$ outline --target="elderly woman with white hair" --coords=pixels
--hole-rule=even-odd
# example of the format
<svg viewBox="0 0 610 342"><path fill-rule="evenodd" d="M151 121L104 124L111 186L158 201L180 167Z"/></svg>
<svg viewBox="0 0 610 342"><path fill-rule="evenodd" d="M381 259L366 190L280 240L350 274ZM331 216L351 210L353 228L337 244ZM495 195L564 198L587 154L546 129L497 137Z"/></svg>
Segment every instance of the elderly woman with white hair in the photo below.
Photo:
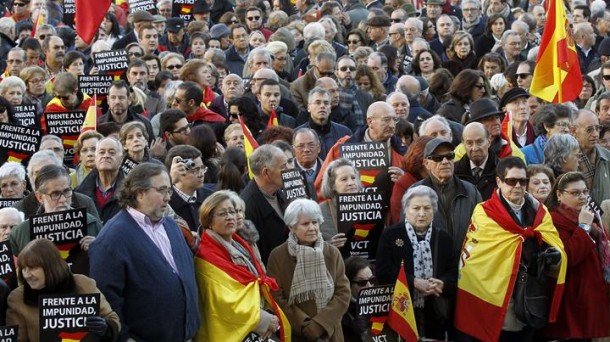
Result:
<svg viewBox="0 0 610 342"><path fill-rule="evenodd" d="M410 188L403 197L402 204L405 216L405 222L396 224L383 231L379 242L376 265L376 274L380 284L395 284L401 267L404 267L408 285L411 291L417 325L420 336L437 340L444 340L447 328L452 322L452 306L457 286L457 276L458 256L452 252L453 244L451 236L443 230L433 225L434 214L438 209L438 197L435 191L429 187L422 185Z"/></svg>
<svg viewBox="0 0 610 342"><path fill-rule="evenodd" d="M268 262L268 274L277 280L280 289L274 293L275 299L288 318L292 329L292 341L326 341L333 342L344 341L340 319L347 310L351 296L349 282L345 274L345 267L339 251L334 247L323 241L319 225L324 221L318 203L308 199L296 199L285 209L284 220L290 231L287 242L277 247L271 252Z"/></svg>
<svg viewBox="0 0 610 342"><path fill-rule="evenodd" d="M8 161L0 167L0 198L20 199L26 196L29 193L26 189L27 184L26 179L26 172L25 168L21 163Z"/></svg>
<svg viewBox="0 0 610 342"><path fill-rule="evenodd" d="M544 147L544 153L545 165L551 168L553 171L555 178L558 178L561 174L572 171L578 171L580 149L578 141L570 134L561 133L553 135L547 142Z"/></svg>
<svg viewBox="0 0 610 342"><path fill-rule="evenodd" d="M281 41L272 41L266 44L266 49L270 51L273 57L272 68L278 75L281 78L285 78L289 76L293 69L292 61L288 53L288 48L287 44Z"/></svg>
<svg viewBox="0 0 610 342"><path fill-rule="evenodd" d="M5 98L14 106L20 105L23 103L24 95L26 92L26 87L25 83L22 79L17 76L10 76L0 81L0 96Z"/></svg>

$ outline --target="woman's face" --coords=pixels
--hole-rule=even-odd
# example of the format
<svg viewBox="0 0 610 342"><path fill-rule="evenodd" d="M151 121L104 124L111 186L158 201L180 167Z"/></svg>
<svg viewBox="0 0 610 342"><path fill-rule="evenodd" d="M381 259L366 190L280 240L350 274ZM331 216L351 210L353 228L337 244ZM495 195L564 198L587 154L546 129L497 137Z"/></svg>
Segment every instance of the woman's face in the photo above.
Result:
<svg viewBox="0 0 610 342"><path fill-rule="evenodd" d="M313 246L317 240L319 235L319 222L316 220L300 214L296 225L290 228L291 232L295 234L298 240L298 243L302 245Z"/></svg>
<svg viewBox="0 0 610 342"><path fill-rule="evenodd" d="M476 84L472 87L471 94L471 102L475 101L481 98L486 94L485 85L483 78L479 78Z"/></svg>
<svg viewBox="0 0 610 342"><path fill-rule="evenodd" d="M23 267L22 270L23 278L33 290L39 290L43 289L46 285L46 279L44 271L41 267Z"/></svg>
<svg viewBox="0 0 610 342"><path fill-rule="evenodd" d="M363 46L363 43L359 36L360 35L354 34L350 34L352 35L348 35L347 42L349 52L352 53L357 48Z"/></svg>
<svg viewBox="0 0 610 342"><path fill-rule="evenodd" d="M558 190L556 194L559 202L565 205L570 208L580 211L587 202L589 191L586 186L585 182L580 180L574 182L568 183L563 190Z"/></svg>
<svg viewBox="0 0 610 342"><path fill-rule="evenodd" d="M431 224L434 212L431 199L427 196L416 196L411 198L405 210L406 217L408 222L414 227L416 231L425 231Z"/></svg>
<svg viewBox="0 0 610 342"><path fill-rule="evenodd" d="M606 131L603 136L600 136L599 143L602 146L607 149L610 149L610 130L608 131Z"/></svg>
<svg viewBox="0 0 610 342"><path fill-rule="evenodd" d="M206 48L204 40L201 38L194 38L196 39L192 40L191 46L191 50L192 50L194 56L203 56Z"/></svg>
<svg viewBox="0 0 610 342"><path fill-rule="evenodd" d="M548 134L547 138L549 138L558 133L569 134L572 124L569 118L561 118L557 120L552 128L548 129Z"/></svg>
<svg viewBox="0 0 610 342"><path fill-rule="evenodd" d="M110 34L111 33L112 25L112 20L111 22L108 18L104 18L101 26L106 33L106 34Z"/></svg>
<svg viewBox="0 0 610 342"><path fill-rule="evenodd" d="M350 279L351 291L352 297L358 298L359 292L363 289L370 287L372 287L374 282L375 278L370 267L365 267L356 273L353 279Z"/></svg>
<svg viewBox="0 0 610 342"><path fill-rule="evenodd" d="M104 28L100 27L98 31L98 40L106 40L108 37Z"/></svg>
<svg viewBox="0 0 610 342"><path fill-rule="evenodd" d="M432 56L429 52L425 51L420 54L419 59L419 63L420 69L422 73L430 73L434 71L434 62Z"/></svg>
<svg viewBox="0 0 610 342"><path fill-rule="evenodd" d="M146 145L146 140L142 132L139 128L135 128L127 133L125 141L125 150L131 153L137 153L141 152L145 149Z"/></svg>
<svg viewBox="0 0 610 342"><path fill-rule="evenodd" d="M17 177L9 175L0 179L1 192L0 192L3 198L24 198L24 192L26 188L26 181L20 181ZM1 241L5 240L0 240Z"/></svg>
<svg viewBox="0 0 610 342"><path fill-rule="evenodd" d="M67 71L77 77L81 75L84 75L84 63L82 59L77 59L71 63L68 68Z"/></svg>
<svg viewBox="0 0 610 342"><path fill-rule="evenodd" d="M357 84L360 90L365 91L370 91L371 87L371 82L368 76L362 76L357 80Z"/></svg>
<svg viewBox="0 0 610 342"><path fill-rule="evenodd" d="M228 140L226 141L227 147L237 147L243 150L245 150L244 143L244 135L241 129L234 129L228 136Z"/></svg>
<svg viewBox="0 0 610 342"><path fill-rule="evenodd" d="M245 213L244 208L237 206L236 209L236 230L239 230L243 228L244 227Z"/></svg>
<svg viewBox="0 0 610 342"><path fill-rule="evenodd" d="M2 106L3 109L0 113L0 123L9 123L8 109L6 107Z"/></svg>
<svg viewBox="0 0 610 342"><path fill-rule="evenodd" d="M203 87L212 87L214 84L214 79L211 72L210 68L208 66L204 66L200 68L199 68L197 72L198 83Z"/></svg>
<svg viewBox="0 0 610 342"><path fill-rule="evenodd" d="M435 26L431 21L428 21L428 23L425 29L424 36L425 39L429 41L436 35L436 31Z"/></svg>
<svg viewBox="0 0 610 342"><path fill-rule="evenodd" d="M148 77L149 82L154 82L156 76L160 71L159 65L157 62L157 60L153 59L154 60L149 60L145 61L145 62L148 67L149 75L149 79Z"/></svg>
<svg viewBox="0 0 610 342"><path fill-rule="evenodd" d="M282 72L286 64L287 58L287 53L285 52L281 52L274 55L273 64L272 62L273 69L277 72Z"/></svg>
<svg viewBox="0 0 610 342"><path fill-rule="evenodd" d="M31 77L26 83L29 93L30 93L37 96L41 95L45 93L45 76L40 74L38 74Z"/></svg>
<svg viewBox="0 0 610 342"><path fill-rule="evenodd" d="M346 165L339 167L335 170L335 181L333 185L335 191L339 194L344 194L355 193L359 190L357 182L357 175L354 169L351 166Z"/></svg>
<svg viewBox="0 0 610 342"><path fill-rule="evenodd" d="M579 95L579 99L583 101L587 101L592 95L593 87L588 81L583 81L583 86L580 94Z"/></svg>
<svg viewBox="0 0 610 342"><path fill-rule="evenodd" d="M144 56L144 53L141 47L137 46L132 46L134 47L129 48L128 52L128 56L129 62L133 62L135 60L140 58Z"/></svg>
<svg viewBox="0 0 610 342"><path fill-rule="evenodd" d="M549 194L551 189L551 184L548 176L545 173L541 172L534 175L530 178L527 191L540 201L543 202L545 201Z"/></svg>
<svg viewBox="0 0 610 342"><path fill-rule="evenodd" d="M180 73L180 71L183 66L183 64L181 60L175 57L168 59L165 65L166 69L170 72L175 79L179 79Z"/></svg>
<svg viewBox="0 0 610 342"><path fill-rule="evenodd" d="M501 69L499 64L495 62L489 62L485 61L483 66L484 70L484 73L487 78L487 79L491 79L492 76L501 72Z"/></svg>
<svg viewBox="0 0 610 342"><path fill-rule="evenodd" d="M295 38L296 44L299 44L304 39L302 34L299 30L295 29L289 29L294 38Z"/></svg>
<svg viewBox="0 0 610 342"><path fill-rule="evenodd" d="M238 119L240 112L238 106L234 105L232 105L229 107L229 111L230 119L231 123L239 123L239 119Z"/></svg>
<svg viewBox="0 0 610 342"><path fill-rule="evenodd" d="M3 95L13 106L20 105L22 102L23 96L23 92L21 88L17 86L12 86L14 87L8 87Z"/></svg>
<svg viewBox="0 0 610 342"><path fill-rule="evenodd" d="M92 170L95 166L95 157L96 145L99 139L95 138L90 138L83 141L82 146L80 150L79 158L84 165L86 169Z"/></svg>
<svg viewBox="0 0 610 342"><path fill-rule="evenodd" d="M579 149L575 149L569 154L562 166L562 171L565 172L574 171L578 171L579 159L580 150Z"/></svg>
<svg viewBox="0 0 610 342"><path fill-rule="evenodd" d="M255 33L251 35L249 41L250 45L256 48L257 47L261 46L266 43L263 35L258 33Z"/></svg>
<svg viewBox="0 0 610 342"><path fill-rule="evenodd" d="M218 234L226 240L230 242L232 235L237 231L237 214L232 202L227 199L219 204L213 211L212 215L212 219L210 227L214 232Z"/></svg>
<svg viewBox="0 0 610 342"><path fill-rule="evenodd" d="M492 32L496 37L500 37L504 31L505 29L505 23L503 18L499 18L497 19L492 24Z"/></svg>
<svg viewBox="0 0 610 342"><path fill-rule="evenodd" d="M472 50L472 47L468 38L464 37L457 43L454 49L456 54L458 58L463 59L465 59Z"/></svg>

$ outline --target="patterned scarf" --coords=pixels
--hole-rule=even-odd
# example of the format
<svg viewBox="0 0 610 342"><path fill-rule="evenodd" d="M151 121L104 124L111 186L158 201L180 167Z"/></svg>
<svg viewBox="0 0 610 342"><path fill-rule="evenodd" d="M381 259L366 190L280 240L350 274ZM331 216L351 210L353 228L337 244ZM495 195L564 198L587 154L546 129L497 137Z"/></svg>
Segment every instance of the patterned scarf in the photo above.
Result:
<svg viewBox="0 0 610 342"><path fill-rule="evenodd" d="M578 168L580 172L584 175L586 184L588 189L593 189L593 182L595 174L595 166L597 162L597 154L595 149L593 149L592 154L588 157L581 148L579 159L579 163ZM591 159L588 158L591 157Z"/></svg>
<svg viewBox="0 0 610 342"><path fill-rule="evenodd" d="M315 300L318 312L325 307L332 297L334 293L334 283L328 272L325 264L323 252L324 244L321 233L319 231L315 245L311 247L299 244L296 235L290 231L288 239L288 251L291 256L296 257L297 261L294 273L288 301L289 305L296 303L302 303L311 300Z"/></svg>
<svg viewBox="0 0 610 342"><path fill-rule="evenodd" d="M427 231L425 237L422 241L418 241L418 239L415 230L411 224L405 220L406 231L412 246L413 252L414 277L417 278L427 279L433 276L433 264L431 247L430 243L432 230L432 226L431 224ZM413 302L415 307L419 308L423 308L425 299L424 295L417 289L414 291Z"/></svg>

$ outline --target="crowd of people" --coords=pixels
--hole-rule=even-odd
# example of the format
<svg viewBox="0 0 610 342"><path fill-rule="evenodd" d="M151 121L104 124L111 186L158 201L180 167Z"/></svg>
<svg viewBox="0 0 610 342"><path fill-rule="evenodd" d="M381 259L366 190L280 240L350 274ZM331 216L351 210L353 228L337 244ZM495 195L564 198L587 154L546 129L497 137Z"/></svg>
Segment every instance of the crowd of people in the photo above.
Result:
<svg viewBox="0 0 610 342"><path fill-rule="evenodd" d="M604 0L564 0L556 5L565 7L582 77L581 94L567 103L548 103L529 92L537 66L536 62L547 21L548 0L327 0L195 0L193 6L170 0L154 0L152 11L132 10L126 0L113 0L92 42L88 43L74 30L73 16L61 0L8 0L0 28L0 125L31 126L44 131L37 150L19 163L0 150L0 199L6 206L0 209L0 242L8 241L18 269L0 284L0 325L18 325L19 341L41 341L39 296L99 293L101 300L98 314L87 317L82 328L104 341L368 341L380 333L389 341L397 336L386 327L377 332L371 317L359 314L358 297L362 288L395 284L402 267L406 275L420 338L453 341L600 341L610 336L610 9ZM370 235L369 259L349 253L355 232L338 218L340 198L376 189L383 201L381 229ZM32 237L32 217L84 207L85 234L65 257L50 241ZM79 87L80 76L105 74L94 53L126 50L128 66L97 99ZM49 134L45 114L87 110L97 107L96 129L81 132L77 140ZM374 175L343 155L341 145L380 143L388 164ZM304 198L287 198L281 173L286 170L297 170L305 185ZM30 108L32 121L23 121L24 108Z"/></svg>

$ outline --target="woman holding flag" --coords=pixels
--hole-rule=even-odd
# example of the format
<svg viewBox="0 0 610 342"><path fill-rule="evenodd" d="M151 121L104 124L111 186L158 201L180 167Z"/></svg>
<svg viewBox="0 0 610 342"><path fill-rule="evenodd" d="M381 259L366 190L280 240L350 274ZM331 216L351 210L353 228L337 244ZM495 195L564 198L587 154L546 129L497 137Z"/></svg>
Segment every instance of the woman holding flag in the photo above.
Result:
<svg viewBox="0 0 610 342"><path fill-rule="evenodd" d="M449 320L457 283L457 270L458 260L457 255L451 254L453 244L451 236L446 232L435 227L432 221L434 214L438 209L438 196L435 191L428 187L421 185L409 189L403 197L402 204L405 215L405 222L396 224L384 231L379 242L376 266L377 277L380 284L395 284L398 276L402 262L404 261L404 269L413 302L418 331L420 336L439 340L446 340L447 324Z"/></svg>
<svg viewBox="0 0 610 342"><path fill-rule="evenodd" d="M233 341L241 341L254 333L265 341L277 335L284 341L289 341L290 327L286 320L282 320L283 314L271 295L270 291L279 289L275 279L267 277L259 257L252 249L250 245L237 234L237 206L230 191L222 190L211 194L202 204L199 212L200 224L204 230L195 260L197 279L200 297L200 312L202 319L202 324L194 341L224 341L229 335Z"/></svg>

